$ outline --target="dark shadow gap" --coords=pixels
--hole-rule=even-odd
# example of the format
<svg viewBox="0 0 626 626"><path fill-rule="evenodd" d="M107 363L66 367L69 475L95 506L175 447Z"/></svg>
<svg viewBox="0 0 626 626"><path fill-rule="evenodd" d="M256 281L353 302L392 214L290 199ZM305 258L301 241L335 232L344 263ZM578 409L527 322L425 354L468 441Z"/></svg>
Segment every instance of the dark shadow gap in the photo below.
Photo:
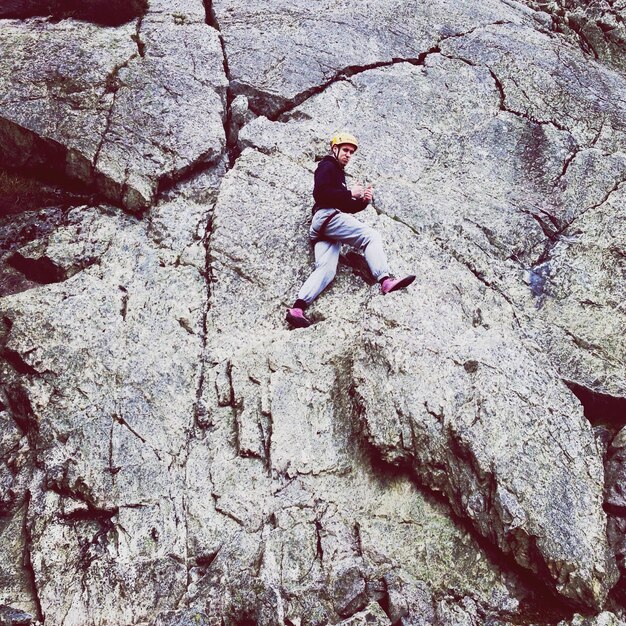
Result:
<svg viewBox="0 0 626 626"><path fill-rule="evenodd" d="M65 223L71 207L64 208L56 206L33 210L29 210L5 216L0 215L0 297L11 294L18 293L42 284L41 280L30 280L21 270L25 269L29 277L32 273L28 268L23 268L19 260L21 256L19 250L24 246L34 241L45 241L54 231ZM35 275L39 270L43 270L43 277L50 278L51 274L45 267L35 268ZM58 277L60 272L52 268L52 277ZM54 282L47 280L43 282Z"/></svg>
<svg viewBox="0 0 626 626"><path fill-rule="evenodd" d="M70 18L94 23L103 26L119 26L144 15L148 7L148 0L7 0L3 0L0 10L0 19L26 19L34 17L49 17L55 20L60 20Z"/></svg>
<svg viewBox="0 0 626 626"><path fill-rule="evenodd" d="M97 199L87 186L77 181L72 180L49 168L41 167L14 169L5 168L0 170L0 219L10 216L39 210L51 207L69 207L92 203Z"/></svg>
<svg viewBox="0 0 626 626"><path fill-rule="evenodd" d="M27 363L18 352L8 348L4 348L0 354L0 357L10 364L17 373L21 375L27 375L38 376L40 373Z"/></svg>
<svg viewBox="0 0 626 626"><path fill-rule="evenodd" d="M31 436L39 432L39 425L36 418L27 392L24 388L17 384L13 384L5 387L4 391L7 399L11 416L16 424L22 432L29 437L29 442L32 444Z"/></svg>
<svg viewBox="0 0 626 626"><path fill-rule="evenodd" d="M43 206L106 203L123 208L119 190L109 193L107 199L98 189L106 189L109 182L103 174L93 170L93 164L83 155L77 153L73 156L81 162L80 168L86 168L90 173L89 179L85 181L67 174L65 168L70 152L69 148L54 140L41 137L31 130L4 118L0 118L0 215L15 214Z"/></svg>
<svg viewBox="0 0 626 626"><path fill-rule="evenodd" d="M50 207L43 209L30 211L5 217L0 217L0 255L12 253L32 241L45 239L59 227L65 223L69 210L57 207Z"/></svg>
<svg viewBox="0 0 626 626"><path fill-rule="evenodd" d="M594 425L607 425L615 427L620 427L626 423L626 397L621 397L600 393L586 387L570 381L563 381L578 399L583 406L585 417Z"/></svg>
<svg viewBox="0 0 626 626"><path fill-rule="evenodd" d="M33 259L25 257L18 253L14 253L7 261L10 266L14 268L22 274L29 280L41 284L50 284L64 281L67 277L64 270L56 265L52 260L45 256L37 259Z"/></svg>
<svg viewBox="0 0 626 626"><path fill-rule="evenodd" d="M236 95L231 87L232 82L225 42L212 0L203 0L206 14L206 24L215 29L219 35L219 39L222 50L224 72L229 84L226 90L226 95L225 108L223 122L226 140L226 154L228 158L229 167L232 168L240 153L238 145L238 135L239 129L233 120L232 111L232 103Z"/></svg>
<svg viewBox="0 0 626 626"><path fill-rule="evenodd" d="M174 174L161 177L156 191L154 205L158 204L161 200L170 200L175 197L177 188L192 180L198 176L216 169L220 167L222 155L216 157L206 158L201 157L193 162L187 167L180 170Z"/></svg>

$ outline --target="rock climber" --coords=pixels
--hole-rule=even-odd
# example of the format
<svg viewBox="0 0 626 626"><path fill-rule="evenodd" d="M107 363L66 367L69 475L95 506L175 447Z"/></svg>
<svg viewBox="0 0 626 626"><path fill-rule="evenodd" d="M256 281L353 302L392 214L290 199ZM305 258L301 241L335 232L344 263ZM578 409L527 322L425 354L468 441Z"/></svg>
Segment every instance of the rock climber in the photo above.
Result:
<svg viewBox="0 0 626 626"><path fill-rule="evenodd" d="M314 245L315 269L302 286L293 307L287 310L286 320L294 327L304 328L310 326L311 322L304 314L305 310L333 279L336 273L341 245L345 243L363 251L371 273L380 284L382 293L386 294L407 287L416 278L413 274L397 280L390 274L380 234L354 217L353 214L363 210L373 199L373 190L371 184L364 186L362 182L356 182L349 190L346 184L344 169L350 161L358 148L358 141L352 134L342 132L332 137L330 144L331 153L323 158L315 171L313 196L315 201L309 239Z"/></svg>

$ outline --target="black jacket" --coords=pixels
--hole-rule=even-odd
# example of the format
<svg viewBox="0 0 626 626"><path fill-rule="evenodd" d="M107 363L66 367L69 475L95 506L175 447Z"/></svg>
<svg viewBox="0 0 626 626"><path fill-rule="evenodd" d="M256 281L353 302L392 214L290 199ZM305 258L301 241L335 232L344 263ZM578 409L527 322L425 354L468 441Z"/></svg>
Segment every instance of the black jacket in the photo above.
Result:
<svg viewBox="0 0 626 626"><path fill-rule="evenodd" d="M354 199L346 184L344 170L333 156L328 155L321 160L314 174L314 187L313 194L315 202L312 212L327 208L334 208L347 213L355 213L364 209L368 204L367 200Z"/></svg>

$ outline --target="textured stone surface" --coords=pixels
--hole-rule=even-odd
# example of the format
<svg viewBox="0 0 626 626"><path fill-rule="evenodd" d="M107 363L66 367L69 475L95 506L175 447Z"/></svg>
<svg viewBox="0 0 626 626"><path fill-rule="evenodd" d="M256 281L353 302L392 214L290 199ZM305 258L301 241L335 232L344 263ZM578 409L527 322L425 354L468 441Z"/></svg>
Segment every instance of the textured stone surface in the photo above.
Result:
<svg viewBox="0 0 626 626"><path fill-rule="evenodd" d="M30 578L24 566L24 559L26 552L26 539L24 535L24 525L25 507L14 509L10 514L4 513L0 538L4 547L0 561L2 568L1 582L2 586L2 601L11 606L20 607L32 614L36 614L37 608L33 599L33 592Z"/></svg>
<svg viewBox="0 0 626 626"><path fill-rule="evenodd" d="M536 354L516 343L508 332L473 329L470 318L455 324L452 316L442 316L442 290L439 282L439 303L428 317L435 322L429 327L422 318L418 325L405 310L392 315L375 306L362 334L361 353L357 355L356 390L362 401L369 438L387 461L413 464L424 482L448 495L458 513L471 518L482 533L498 543L504 551L511 549L519 563L541 573L546 567L563 594L589 603L601 602L603 585L609 566L603 539L605 532L599 489L603 477L593 433L565 387L550 384L544 372L551 372L547 362L541 368ZM498 326L492 322L489 301L481 301L484 324ZM397 355L396 344L416 347ZM430 300L418 291L414 302ZM584 527L589 534L586 540L579 541ZM456 295L451 291L447 298L452 306ZM555 514L564 524L554 526ZM481 302L474 294L472 302ZM464 305L455 306L460 313Z"/></svg>
<svg viewBox="0 0 626 626"><path fill-rule="evenodd" d="M0 320L0 602L26 611L47 625L243 625L399 624L406 626L621 623L624 578L610 595L625 553L621 495L621 434L625 394L623 182L626 178L625 79L552 32L547 14L512 1L306 5L298 1L248 5L232 0L154 0L140 18L112 28L66 18L0 21L0 130L2 165L65 190L54 206L24 214L13 204L1 238L3 290ZM338 128L356 133L362 142L348 177L374 183L375 202L358 217L381 231L393 272L419 276L411 289L383 297L346 256L332 285L309 310L314 326L290 332L283 315L313 265L308 240L313 170ZM97 197L77 196L67 177L83 182ZM605 424L596 434L584 414Z"/></svg>
<svg viewBox="0 0 626 626"><path fill-rule="evenodd" d="M184 472L179 458L186 445L186 432L190 425L182 421L167 422L168 403L174 400L180 411L192 416L198 382L194 363L200 354L203 311L202 275L192 264L173 265L146 236L143 226L102 210L82 208L70 215L71 226L57 230L47 243L46 254L65 268L83 267L90 254L98 259L73 278L44 290L25 292L5 302L4 316L13 322L5 351L30 355L22 365L29 377L28 392L19 381L7 388L8 405L30 437L31 451L42 468L33 480L40 486L28 508L33 568L43 612L54 621L56 612L79 620L89 615L130 622L142 615L151 616L161 596L184 591L187 570L179 563L186 550L182 523ZM106 589L117 588L129 598L127 606L117 605ZM32 333L38 327L48 328L48 348L35 341ZM87 365L100 344L103 348L96 371ZM79 561L85 565L85 577L79 581L73 568ZM87 334L82 321L87 314L95 323ZM159 330L145 323L146 319L161 319ZM82 239L78 233L90 231L92 239ZM127 264L117 264L117 257L126 257ZM58 547L49 555L45 545ZM44 300L31 300L35 292Z"/></svg>
<svg viewBox="0 0 626 626"><path fill-rule="evenodd" d="M339 623L345 626L358 626L371 624L373 626L387 626L392 623L377 603L373 603L362 611L355 614L350 618Z"/></svg>
<svg viewBox="0 0 626 626"><path fill-rule="evenodd" d="M194 467L211 466L210 484L201 472L193 480L191 539L194 553L210 555L210 567L190 590L195 607L209 615L228 615L232 619L268 620L267 611L312 624L325 615L333 622L364 607L370 600L386 596L386 574L418 571L429 599L435 590L451 585L477 597L488 613L519 608L519 601L510 591L511 580L493 570L489 563L477 557L472 540L449 525L438 506L426 503L405 478L378 476L361 463L354 431L356 425L349 400L337 403L335 394L350 373L342 352L349 345L330 345L321 355L314 338L281 332L266 355L259 345L244 351L223 370L219 365L208 380L202 403L213 410L206 416L204 442L194 443L191 459ZM216 510L226 517L207 524L207 499L212 494ZM448 567L455 554L468 556L464 566L451 573ZM247 579L256 570L256 581L241 591L242 580ZM336 340L343 335L335 325L326 331ZM397 588L396 601L410 594L410 589ZM282 602L275 599L277 589L283 589ZM229 590L225 595L218 585L220 580ZM266 474L268 464L273 480Z"/></svg>
<svg viewBox="0 0 626 626"><path fill-rule="evenodd" d="M529 6L550 16L550 27L562 34L571 42L580 46L582 50L593 58L605 60L619 69L624 69L624 52L626 48L626 30L624 26L624 19L626 15L626 7L623 2L608 0L595 0L591 2L587 0L524 0Z"/></svg>
<svg viewBox="0 0 626 626"><path fill-rule="evenodd" d="M203 23L199 11L203 4L199 1L188 10L165 12L159 4L138 21L114 28L105 29L86 23L64 20L55 24L40 20L25 22L7 21L0 31L4 68L1 72L0 131L3 146L0 156L8 165L55 167L68 176L94 185L104 196L133 210L142 210L154 200L159 185L177 177L198 163L217 161L225 143L223 125L226 82L218 33Z"/></svg>
<svg viewBox="0 0 626 626"><path fill-rule="evenodd" d="M205 615L196 611L190 610L181 610L179 611L166 611L159 614L153 626L206 626L210 623Z"/></svg>
<svg viewBox="0 0 626 626"><path fill-rule="evenodd" d="M614 439L609 449L608 456L605 466L606 476L605 502L612 512L617 513L621 516L626 516L626 495L624 492L626 465L626 433L623 428Z"/></svg>
<svg viewBox="0 0 626 626"><path fill-rule="evenodd" d="M620 76L598 65L583 66L582 56L572 50L554 49L547 37L538 33L530 35L545 52L531 74L523 66L530 62L527 30L512 29L502 37L492 29L487 30L445 43L444 51L485 67L496 76L503 95L502 106L520 118L540 121L540 138L552 126L569 135L568 142L560 151L562 163L545 170L545 158L556 148L543 140L528 153L528 169L539 173L544 182L539 185L541 196L535 199L532 195L518 201L521 210L530 211L546 235L544 242L535 246L528 263L515 250L515 260L521 260L534 292L539 313L532 316L531 327L537 318L545 321L538 333L530 332L548 350L564 378L572 382L618 398L624 398L624 347L611 324L623 325L624 270L622 210L612 210L613 202L619 203L624 175L623 151L625 138L623 120L624 85ZM493 264L489 270L484 257L481 264L471 259L487 279L495 280ZM523 304L510 287L504 288L518 303ZM507 62L512 49L516 51L514 65ZM544 291L552 297L542 298Z"/></svg>
<svg viewBox="0 0 626 626"><path fill-rule="evenodd" d="M559 626L621 626L626 623L619 617L607 611L605 611L595 617L591 618L580 615L575 615L571 621L565 622L559 622Z"/></svg>
<svg viewBox="0 0 626 626"><path fill-rule="evenodd" d="M519 21L523 16L502 2L490 1L478 4L440 0L418 8L417 4L394 1L382 3L354 3L346 1L320 7L298 0L287 5L276 0L267 0L243 6L236 0L217 0L212 3L212 13L223 34L233 90L250 98L252 109L260 114L274 116L298 103L330 82L364 68L391 63L398 58L416 62L423 53L436 47L442 39L455 36L492 22Z"/></svg>
<svg viewBox="0 0 626 626"><path fill-rule="evenodd" d="M29 626L32 622L32 616L18 609L14 609L3 604L0 608L0 626Z"/></svg>

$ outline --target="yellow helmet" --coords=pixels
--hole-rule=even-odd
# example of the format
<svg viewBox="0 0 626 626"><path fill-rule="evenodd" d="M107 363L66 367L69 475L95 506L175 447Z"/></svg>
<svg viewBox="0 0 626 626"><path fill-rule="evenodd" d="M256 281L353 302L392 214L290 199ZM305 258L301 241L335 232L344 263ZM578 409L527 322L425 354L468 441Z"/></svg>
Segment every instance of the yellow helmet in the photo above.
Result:
<svg viewBox="0 0 626 626"><path fill-rule="evenodd" d="M332 137L330 145L331 151L334 146L345 144L349 144L354 146L356 152L358 148L358 142L356 138L352 135L348 133L338 133Z"/></svg>

